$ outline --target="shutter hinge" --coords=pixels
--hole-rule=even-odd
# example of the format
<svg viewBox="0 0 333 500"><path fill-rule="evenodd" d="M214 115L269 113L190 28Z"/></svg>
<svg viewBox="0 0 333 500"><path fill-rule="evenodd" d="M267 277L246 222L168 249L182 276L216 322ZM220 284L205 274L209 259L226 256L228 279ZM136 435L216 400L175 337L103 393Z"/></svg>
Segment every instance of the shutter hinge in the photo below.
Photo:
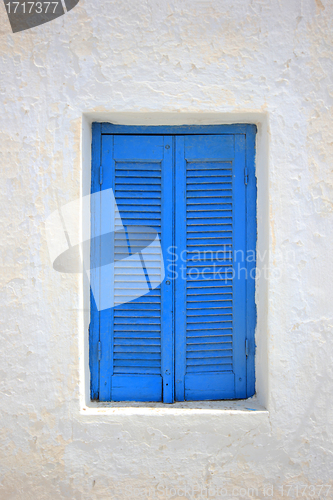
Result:
<svg viewBox="0 0 333 500"><path fill-rule="evenodd" d="M244 181L246 186L248 183L249 176L248 175L248 170L246 167L244 170Z"/></svg>
<svg viewBox="0 0 333 500"><path fill-rule="evenodd" d="M245 352L247 358L249 354L249 349L248 340L247 338L245 341Z"/></svg>
<svg viewBox="0 0 333 500"><path fill-rule="evenodd" d="M100 340L97 345L97 353L98 361L102 360L101 359L101 354L102 350L101 343Z"/></svg>
<svg viewBox="0 0 333 500"><path fill-rule="evenodd" d="M103 167L104 166L100 165L99 176L99 183L102 184L103 182Z"/></svg>

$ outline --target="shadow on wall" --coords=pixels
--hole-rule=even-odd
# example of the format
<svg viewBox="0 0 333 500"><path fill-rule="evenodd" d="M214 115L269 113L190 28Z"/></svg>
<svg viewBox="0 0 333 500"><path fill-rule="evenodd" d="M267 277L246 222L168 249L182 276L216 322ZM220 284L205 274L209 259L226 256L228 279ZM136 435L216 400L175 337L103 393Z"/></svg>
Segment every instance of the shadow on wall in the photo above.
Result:
<svg viewBox="0 0 333 500"><path fill-rule="evenodd" d="M23 31L44 24L61 16L75 7L79 2L79 0L68 0L46 1L35 1L27 2L25 1L3 0L5 5L7 14L10 22L13 33Z"/></svg>

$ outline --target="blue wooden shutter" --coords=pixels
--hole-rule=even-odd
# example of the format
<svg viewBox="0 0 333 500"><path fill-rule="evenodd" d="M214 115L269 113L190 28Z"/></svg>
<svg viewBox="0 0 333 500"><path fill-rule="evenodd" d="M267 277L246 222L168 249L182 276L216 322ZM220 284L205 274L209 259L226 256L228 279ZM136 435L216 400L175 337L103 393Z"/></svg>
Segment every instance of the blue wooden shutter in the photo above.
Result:
<svg viewBox="0 0 333 500"><path fill-rule="evenodd" d="M100 311L100 338L101 346L99 388L99 400L104 401L156 401L173 402L172 288L164 282L157 288L148 292L140 283L134 284L136 271L124 259L120 275L115 270L113 291L115 307ZM161 241L164 255L172 242L172 138L160 136L144 136L102 135L102 190L113 188L121 219L115 218L114 257L120 259L127 251L131 255L133 251L127 238L119 231L124 224L127 236L134 226L148 226L156 229ZM159 279L160 269L154 267L154 252L150 255L149 267L143 262L149 289L151 288L151 279ZM130 300L132 287L142 288L142 296L121 305L116 305L123 300L124 294ZM107 210L107 206L102 208L102 219ZM127 283L126 272L131 279Z"/></svg>
<svg viewBox="0 0 333 500"><path fill-rule="evenodd" d="M177 261L175 337L176 341L176 359L175 384L176 400L194 400L242 398L246 397L246 354L245 350L246 328L246 280L244 271L238 275L238 264L246 266L244 259L246 248L246 205L244 176L245 162L245 134L213 136L181 136L176 138L176 205L175 210Z"/></svg>
<svg viewBox="0 0 333 500"><path fill-rule="evenodd" d="M130 295L124 277L115 275L109 280L116 307L99 311L92 296L91 307L90 344L91 397L103 401L135 400L140 401L159 401L243 398L254 395L254 333L255 323L254 282L255 260L245 262L249 250L254 252L256 243L256 185L254 172L255 126L250 125L202 127L203 135L198 135L192 127L181 131L191 135L181 136L178 128L164 128L161 132L177 136L147 135L161 129L128 128L94 123L93 128L93 148L92 193L112 188L115 193L122 223L127 229L138 225L152 227L159 230L164 256L170 255L169 247L175 244L178 258L175 268L178 274L174 284L168 275L160 287L122 305L117 305L117 297L124 293ZM92 237L104 223L110 224L108 208L92 198ZM114 258L131 251L127 230L127 236L115 233L112 249ZM92 262L98 261L101 250L93 237L91 248ZM109 227L116 230L122 227L116 216ZM90 280L100 280L104 268L94 273ZM125 271L133 275L133 270L125 266ZM147 273L147 287L151 278ZM146 135L136 136L142 130ZM173 310L176 317L173 326ZM127 132L134 135L120 135Z"/></svg>

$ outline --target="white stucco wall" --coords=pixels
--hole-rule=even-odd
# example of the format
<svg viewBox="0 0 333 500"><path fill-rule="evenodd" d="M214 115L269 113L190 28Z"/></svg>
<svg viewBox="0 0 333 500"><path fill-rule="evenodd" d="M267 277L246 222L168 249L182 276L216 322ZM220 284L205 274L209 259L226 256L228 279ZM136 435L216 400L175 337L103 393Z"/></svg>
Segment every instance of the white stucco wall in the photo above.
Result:
<svg viewBox="0 0 333 500"><path fill-rule="evenodd" d="M333 6L331 0L162 0L112 1L83 0L68 14L48 24L21 33L11 34L4 7L0 4L1 102L1 171L0 210L1 232L1 399L0 499L78 499L199 498L210 487L209 498L288 498L297 498L296 486L307 486L303 498L332 498L333 404L332 267L331 263L333 179L332 174L333 139L332 122L333 82L332 26ZM92 118L123 123L257 123L259 128L257 159L258 193L258 247L270 268L270 278L259 282L257 292L258 321L256 366L258 395L251 401L221 405L185 405L175 408L120 408L101 410L88 408L85 395L87 318L83 300L86 292L78 275L60 275L50 266L45 233L45 218L60 206L89 192L90 145L89 132Z"/></svg>

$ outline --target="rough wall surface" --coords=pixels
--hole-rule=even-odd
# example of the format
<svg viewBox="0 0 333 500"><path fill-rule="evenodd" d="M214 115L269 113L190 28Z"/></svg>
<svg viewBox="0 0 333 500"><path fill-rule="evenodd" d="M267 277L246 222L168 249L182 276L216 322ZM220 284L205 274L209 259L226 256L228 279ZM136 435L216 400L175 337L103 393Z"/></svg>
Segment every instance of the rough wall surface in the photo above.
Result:
<svg viewBox="0 0 333 500"><path fill-rule="evenodd" d="M74 10L51 23L21 33L11 34L4 7L0 4L1 102L1 186L0 195L1 247L1 399L0 498L5 500L162 498L282 498L297 498L305 490L303 498L333 498L332 468L333 438L333 405L332 264L333 137L332 118L333 90L333 3L329 0L162 0L114 1L82 0ZM45 219L53 210L81 195L81 114L92 111L108 112L249 112L266 113L269 125L269 148L266 165L269 182L269 265L267 319L268 373L267 413L210 411L127 413L93 417L80 413L79 394L80 276L55 274L50 265L45 236Z"/></svg>

